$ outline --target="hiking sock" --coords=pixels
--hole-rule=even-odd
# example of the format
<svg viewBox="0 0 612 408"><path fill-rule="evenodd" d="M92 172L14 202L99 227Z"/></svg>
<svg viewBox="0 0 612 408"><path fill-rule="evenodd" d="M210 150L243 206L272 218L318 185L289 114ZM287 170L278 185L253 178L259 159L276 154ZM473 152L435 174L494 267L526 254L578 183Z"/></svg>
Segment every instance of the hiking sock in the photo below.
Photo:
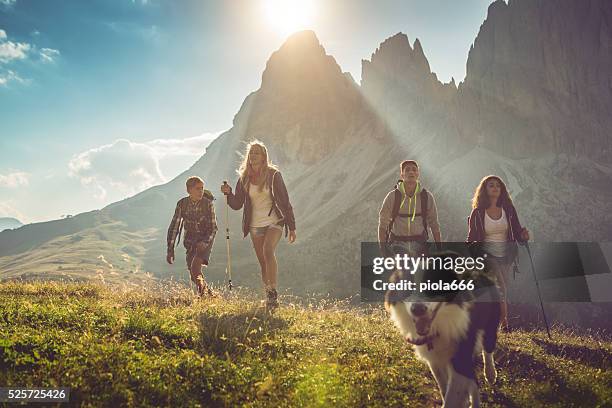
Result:
<svg viewBox="0 0 612 408"><path fill-rule="evenodd" d="M198 293L200 297L204 295L207 292L208 286L204 280L203 276L200 273L200 275L196 277L196 285L198 289Z"/></svg>

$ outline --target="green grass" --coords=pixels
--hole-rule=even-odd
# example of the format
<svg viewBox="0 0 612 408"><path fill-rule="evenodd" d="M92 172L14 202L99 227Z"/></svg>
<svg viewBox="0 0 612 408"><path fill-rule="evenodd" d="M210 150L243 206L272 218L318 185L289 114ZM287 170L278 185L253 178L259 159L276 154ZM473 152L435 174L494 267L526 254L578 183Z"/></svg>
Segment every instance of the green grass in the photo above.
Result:
<svg viewBox="0 0 612 408"><path fill-rule="evenodd" d="M436 405L439 398L434 382L426 367L401 340L382 308L355 309L343 302L317 301L292 303L286 298L281 309L271 316L265 314L253 294L245 290L224 293L222 299L195 300L187 289L168 284L137 289L125 289L97 284L42 282L8 282L0 284L0 386L71 387L71 406L245 406L249 407L292 406L316 407L339 406L419 407ZM553 330L554 342L541 333L517 331L501 335L497 352L499 383L494 387L482 384L483 406L501 407L574 406L612 406L612 342L591 334L579 334L560 328Z"/></svg>

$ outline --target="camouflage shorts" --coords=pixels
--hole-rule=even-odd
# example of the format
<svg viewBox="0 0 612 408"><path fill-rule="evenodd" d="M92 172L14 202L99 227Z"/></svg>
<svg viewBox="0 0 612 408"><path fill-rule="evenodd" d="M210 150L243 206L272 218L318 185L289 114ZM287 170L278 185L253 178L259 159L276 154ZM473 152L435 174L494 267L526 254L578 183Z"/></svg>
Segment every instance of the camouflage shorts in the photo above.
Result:
<svg viewBox="0 0 612 408"><path fill-rule="evenodd" d="M206 242L203 237L190 237L186 236L184 241L184 245L186 249L186 262L189 269L193 260L196 256L202 259L204 265L208 265L212 248L214 241L214 237L210 242Z"/></svg>

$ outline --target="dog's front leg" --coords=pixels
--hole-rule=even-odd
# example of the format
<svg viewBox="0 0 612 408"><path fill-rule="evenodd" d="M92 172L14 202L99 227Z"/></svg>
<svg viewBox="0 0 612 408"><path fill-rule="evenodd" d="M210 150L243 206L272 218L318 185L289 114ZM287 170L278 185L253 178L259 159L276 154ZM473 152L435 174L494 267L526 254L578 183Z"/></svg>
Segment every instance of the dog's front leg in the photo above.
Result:
<svg viewBox="0 0 612 408"><path fill-rule="evenodd" d="M497 373L493 356L493 353L488 353L484 351L482 353L484 365L484 370L485 378L490 385L496 384Z"/></svg>
<svg viewBox="0 0 612 408"><path fill-rule="evenodd" d="M443 408L463 408L469 406L469 397L472 396L472 407L475 408L479 406L478 387L474 379L465 376L452 369L451 372L448 387L445 395Z"/></svg>
<svg viewBox="0 0 612 408"><path fill-rule="evenodd" d="M443 405L445 400L445 396L448 388L448 380L449 366L440 364L430 363L429 365L432 374L438 385Z"/></svg>

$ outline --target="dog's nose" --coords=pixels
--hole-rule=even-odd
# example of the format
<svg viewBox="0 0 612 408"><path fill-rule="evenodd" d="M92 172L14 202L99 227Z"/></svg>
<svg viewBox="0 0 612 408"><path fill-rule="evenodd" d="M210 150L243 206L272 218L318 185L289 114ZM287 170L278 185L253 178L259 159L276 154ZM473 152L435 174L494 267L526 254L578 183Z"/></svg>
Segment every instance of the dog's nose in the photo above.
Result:
<svg viewBox="0 0 612 408"><path fill-rule="evenodd" d="M426 313L427 309L426 305L422 303L413 303L410 308L410 310L413 315L413 316L418 317L422 316Z"/></svg>

